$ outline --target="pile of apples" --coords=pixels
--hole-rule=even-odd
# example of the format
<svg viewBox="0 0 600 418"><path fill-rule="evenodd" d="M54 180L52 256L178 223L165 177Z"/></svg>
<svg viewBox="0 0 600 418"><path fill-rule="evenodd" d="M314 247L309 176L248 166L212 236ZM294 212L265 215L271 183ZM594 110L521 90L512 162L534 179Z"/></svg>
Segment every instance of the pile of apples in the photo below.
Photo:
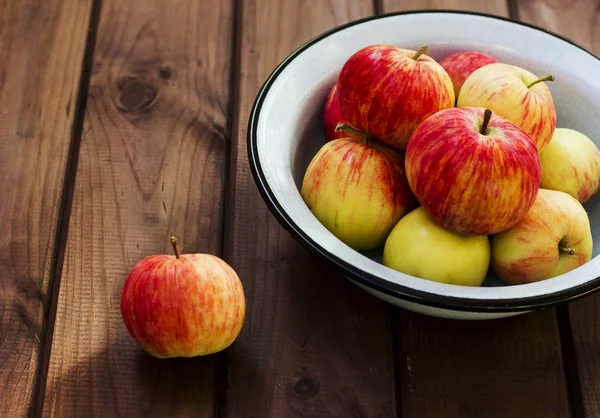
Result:
<svg viewBox="0 0 600 418"><path fill-rule="evenodd" d="M521 284L548 279L575 269L592 259L592 238L589 219L583 205L600 189L600 152L590 138L572 129L557 128L557 116L548 81L555 81L552 75L539 77L524 69L477 51L467 51L451 55L438 62L426 54L427 46L416 51L389 45L371 45L356 52L346 61L325 102L323 121L326 142L313 158L304 175L301 194L309 209L323 225L345 244L358 251L383 248L383 265L426 280L480 287L491 268L505 284Z"/></svg>

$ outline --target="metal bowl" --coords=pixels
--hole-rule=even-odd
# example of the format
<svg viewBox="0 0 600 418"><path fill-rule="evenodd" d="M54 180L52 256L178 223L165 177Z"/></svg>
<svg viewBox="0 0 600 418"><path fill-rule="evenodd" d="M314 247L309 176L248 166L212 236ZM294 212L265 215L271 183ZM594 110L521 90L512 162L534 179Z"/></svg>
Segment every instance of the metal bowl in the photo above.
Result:
<svg viewBox="0 0 600 418"><path fill-rule="evenodd" d="M289 55L270 75L257 96L250 116L247 142L250 166L259 191L273 213L290 234L307 248L340 268L345 276L367 291L393 304L424 314L459 319L488 319L515 315L565 302L592 292L600 287L600 244L594 245L593 259L577 269L552 279L524 285L504 286L491 273L480 288L444 284L425 280L395 271L381 264L381 251L357 252L340 241L315 218L302 200L300 189L306 167L319 148L325 143L322 126L322 113L325 99L345 61L361 47L378 43L386 43L415 50L425 43L429 48L428 55L439 60L450 54L465 50L477 50L494 56L503 62L521 66L538 75L552 73L557 80L550 85L556 107L559 127L572 128L582 132L600 145L600 59L572 42L536 27L488 15L446 11L420 11L385 15L359 20L331 30L311 40ZM594 241L600 242L600 193L584 205L589 215Z"/></svg>

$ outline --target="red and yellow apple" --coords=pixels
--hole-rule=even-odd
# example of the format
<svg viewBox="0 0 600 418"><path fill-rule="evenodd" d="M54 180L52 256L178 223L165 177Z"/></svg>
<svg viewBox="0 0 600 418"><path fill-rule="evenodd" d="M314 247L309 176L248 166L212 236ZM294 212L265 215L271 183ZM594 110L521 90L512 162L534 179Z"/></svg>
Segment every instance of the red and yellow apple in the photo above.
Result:
<svg viewBox="0 0 600 418"><path fill-rule="evenodd" d="M404 150L411 135L421 122L438 111L454 106L455 100L454 90L450 78L444 69L433 59L425 54L426 46L418 51L403 49L390 45L372 45L361 49L351 56L344 65L338 79L338 92L341 111L350 125L399 150Z"/></svg>
<svg viewBox="0 0 600 418"><path fill-rule="evenodd" d="M440 226L454 232L465 235L488 235L507 229L522 219L533 204L540 184L540 164L537 150L532 140L522 129L491 111L480 108L467 108L463 107L443 110L430 117L421 124L410 139L406 154L406 172L409 184L415 196Z"/></svg>
<svg viewBox="0 0 600 418"><path fill-rule="evenodd" d="M340 240L355 250L370 250L382 246L389 233L398 220L414 207L415 201L405 177L403 157L392 149L372 139L355 137L338 139L326 143L317 153L311 161L305 173L300 193L308 207L318 220Z"/></svg>
<svg viewBox="0 0 600 418"><path fill-rule="evenodd" d="M466 236L455 233L442 228L438 225L422 206L405 215L394 227L385 243L383 254L383 264L395 270L417 277L433 281L451 284L469 286L479 286L483 283L489 267L490 257L490 248L488 236Z"/></svg>
<svg viewBox="0 0 600 418"><path fill-rule="evenodd" d="M523 219L511 228L492 237L492 255L491 266L499 278L509 285L521 284L545 280L568 272L584 264L591 259L593 244L589 219L583 206L574 198L564 192L540 189L534 204Z"/></svg>
<svg viewBox="0 0 600 418"><path fill-rule="evenodd" d="M551 75L539 77L520 67L502 63L486 65L473 72L464 83L457 98L457 107L481 107L488 108L499 115L523 129L533 139L540 153L551 140L556 126L556 112L551 92L545 82L554 79Z"/></svg>
<svg viewBox="0 0 600 418"><path fill-rule="evenodd" d="M589 137L575 130L566 128L557 128L551 141L540 155L542 173L541 182L541 188L561 191L569 194L577 199L581 204L586 202L600 190L600 151Z"/></svg>
<svg viewBox="0 0 600 418"><path fill-rule="evenodd" d="M176 255L155 254L144 258L133 267L126 280L121 294L120 307L122 318L130 334L143 350L156 358L191 357L205 355L221 351L233 343L241 331L245 316L245 297L241 282L237 274L225 261L211 254L179 254L176 240L171 238Z"/></svg>
<svg viewBox="0 0 600 418"><path fill-rule="evenodd" d="M486 65L500 62L495 58L482 52L472 51L465 51L450 55L443 59L439 63L446 71L451 78L456 96L458 97L461 88L467 78L476 70Z"/></svg>

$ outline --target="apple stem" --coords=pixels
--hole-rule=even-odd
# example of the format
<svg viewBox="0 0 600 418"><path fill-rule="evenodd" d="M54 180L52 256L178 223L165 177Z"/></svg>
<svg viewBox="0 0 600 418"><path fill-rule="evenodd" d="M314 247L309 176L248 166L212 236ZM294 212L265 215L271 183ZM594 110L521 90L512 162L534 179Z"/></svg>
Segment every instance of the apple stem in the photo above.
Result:
<svg viewBox="0 0 600 418"><path fill-rule="evenodd" d="M180 257L180 255L179 248L177 243L177 239L173 236L174 237L171 237L170 241L174 249L175 254L177 259L181 258Z"/></svg>
<svg viewBox="0 0 600 418"><path fill-rule="evenodd" d="M412 58L412 59L417 60L421 57L420 56L426 53L428 49L428 46L424 45L418 50Z"/></svg>
<svg viewBox="0 0 600 418"><path fill-rule="evenodd" d="M364 138L365 144L367 144L368 146L369 141L369 137L367 133L361 131L341 122L340 122L336 125L335 132L337 132L344 131L352 133L356 135L358 135Z"/></svg>
<svg viewBox="0 0 600 418"><path fill-rule="evenodd" d="M480 131L480 134L483 135L487 135L487 130L489 122L491 118L492 112L490 109L485 109L483 121Z"/></svg>
<svg viewBox="0 0 600 418"><path fill-rule="evenodd" d="M571 248L567 247L559 246L559 251L566 254L571 255L575 255L575 250Z"/></svg>
<svg viewBox="0 0 600 418"><path fill-rule="evenodd" d="M550 81L554 81L555 79L553 75L545 75L527 84L527 88L531 88L534 85L541 82Z"/></svg>

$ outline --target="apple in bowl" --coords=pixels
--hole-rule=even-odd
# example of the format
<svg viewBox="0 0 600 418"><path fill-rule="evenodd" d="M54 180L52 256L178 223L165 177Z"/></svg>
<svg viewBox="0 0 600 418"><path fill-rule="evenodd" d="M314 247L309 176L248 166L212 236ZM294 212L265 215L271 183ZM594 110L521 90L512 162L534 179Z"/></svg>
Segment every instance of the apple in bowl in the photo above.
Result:
<svg viewBox="0 0 600 418"><path fill-rule="evenodd" d="M400 150L404 150L412 134L425 119L441 110L453 107L455 103L455 96L451 79L437 61L425 54L428 47L423 47L418 51L411 50L383 44L369 46L356 51L343 65L338 81L338 90L341 112L351 126L376 138L386 144Z"/></svg>
<svg viewBox="0 0 600 418"><path fill-rule="evenodd" d="M451 232L439 226L422 206L412 211L401 219L394 227L386 240L383 252L383 264L393 269L410 275L428 280L444 283L467 286L480 286L483 282L488 271L490 259L490 244L487 236L466 236Z"/></svg>
<svg viewBox="0 0 600 418"><path fill-rule="evenodd" d="M548 189L562 191L576 198L580 203L585 203L600 190L600 150L589 137L575 130L566 128L556 128L552 140L540 155L542 173L541 182L541 187Z"/></svg>
<svg viewBox="0 0 600 418"><path fill-rule="evenodd" d="M488 235L507 229L522 219L533 204L540 185L540 162L536 146L528 135L519 127L487 109L458 107L440 111L422 123L410 139L406 154L406 173L410 187L417 199L440 225L446 229L464 235Z"/></svg>
<svg viewBox="0 0 600 418"><path fill-rule="evenodd" d="M442 67L446 70L452 81L456 97L458 97L461 88L468 77L476 70L488 64L499 63L497 59L487 54L477 51L465 51L453 54L446 57L439 62Z"/></svg>
<svg viewBox="0 0 600 418"><path fill-rule="evenodd" d="M540 153L551 140L557 121L556 111L551 92L545 82L554 80L554 76L550 75L539 77L527 70L516 66L503 63L496 63L484 66L473 72L464 82L457 100L457 106L464 107L483 107L488 108L521 128L532 138Z"/></svg>
<svg viewBox="0 0 600 418"><path fill-rule="evenodd" d="M302 198L315 217L340 240L355 250L371 250L383 245L386 238L397 221L415 206L415 199L409 188L404 170L404 157L394 150L367 135L347 126L339 125L338 130L344 129L352 132L354 136L334 140L326 143L312 159L304 175L301 190Z"/></svg>
<svg viewBox="0 0 600 418"><path fill-rule="evenodd" d="M534 204L525 217L515 226L492 237L492 267L496 274L507 284L521 284L545 280L563 274L583 265L591 259L593 242L589 219L584 208L575 198L564 192L540 189Z"/></svg>
<svg viewBox="0 0 600 418"><path fill-rule="evenodd" d="M503 62L509 62L529 70L532 74L541 75L551 72L557 79L555 84L539 82L551 88L559 122L590 135L597 130L594 116L600 112L600 78L593 76L600 71L600 60L580 48L542 31L500 19L457 13L423 12L373 18L323 34L289 56L266 82L257 98L248 129L249 159L257 185L267 205L285 228L308 249L342 270L343 275L365 290L389 302L407 309L431 315L465 319L486 319L513 315L562 302L587 293L599 286L600 257L596 257L576 270L554 278L521 286L502 286L493 274L489 274L481 287L459 286L422 279L382 265L382 251L358 252L345 245L320 223L307 207L300 194L303 176L308 165L322 143L322 118L323 104L332 81L337 79L344 64L358 49L370 44L390 44L414 50L425 43L430 47L430 56L441 60L445 51L473 50L474 46ZM598 234L599 200L593 198L587 206L593 233ZM444 39L435 39L431 26L445 31ZM589 136L599 145L600 138ZM435 182L437 177L433 176L428 181Z"/></svg>
<svg viewBox="0 0 600 418"><path fill-rule="evenodd" d="M339 123L347 124L347 122L343 116L340 109L338 91L337 82L331 88L327 96L323 111L323 128L326 141L342 138L352 137L357 135L351 132L336 129Z"/></svg>

